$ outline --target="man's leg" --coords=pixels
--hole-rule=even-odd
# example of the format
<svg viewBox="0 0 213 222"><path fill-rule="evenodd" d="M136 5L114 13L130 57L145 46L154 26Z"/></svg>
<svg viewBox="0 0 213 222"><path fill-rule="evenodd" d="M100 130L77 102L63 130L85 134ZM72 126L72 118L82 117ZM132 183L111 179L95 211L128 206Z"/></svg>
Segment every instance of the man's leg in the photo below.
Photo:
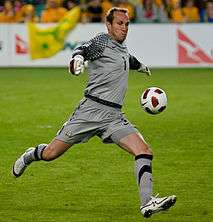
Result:
<svg viewBox="0 0 213 222"><path fill-rule="evenodd" d="M138 186L139 186L141 203L142 205L146 205L149 201L151 199L152 193L152 164L151 164L153 156L150 147L146 144L141 135L137 133L133 133L121 139L119 143L120 146L135 156L135 170Z"/></svg>
<svg viewBox="0 0 213 222"><path fill-rule="evenodd" d="M139 187L141 203L141 212L144 216L145 217L149 217L154 213L170 208L174 204L176 200L176 196L173 195L171 196L161 198L153 197L152 184L152 159L153 157L151 149L148 145L144 140L142 136L138 133L132 133L120 139L118 143L119 147L120 146L127 151L135 156L135 169L137 181Z"/></svg>
<svg viewBox="0 0 213 222"><path fill-rule="evenodd" d="M40 144L36 147L35 148L33 147L29 148L24 154L22 154L20 158L16 160L16 161L13 166L13 175L16 177L18 177L22 175L27 166L31 164L34 161L42 160L46 161L50 161L55 159L61 155L67 150L71 147L71 145L57 139L53 139L50 144Z"/></svg>

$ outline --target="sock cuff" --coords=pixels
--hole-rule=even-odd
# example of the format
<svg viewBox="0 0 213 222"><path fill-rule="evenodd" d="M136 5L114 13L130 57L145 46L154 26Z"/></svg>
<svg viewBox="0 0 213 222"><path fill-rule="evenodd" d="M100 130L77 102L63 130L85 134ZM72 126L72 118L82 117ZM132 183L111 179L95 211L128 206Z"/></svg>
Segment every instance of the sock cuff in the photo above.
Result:
<svg viewBox="0 0 213 222"><path fill-rule="evenodd" d="M147 154L140 154L136 156L135 155L135 160L142 159L147 159L152 160L153 159L153 155Z"/></svg>
<svg viewBox="0 0 213 222"><path fill-rule="evenodd" d="M42 160L42 154L47 145L48 144L39 144L35 149L34 153L35 159L36 160Z"/></svg>

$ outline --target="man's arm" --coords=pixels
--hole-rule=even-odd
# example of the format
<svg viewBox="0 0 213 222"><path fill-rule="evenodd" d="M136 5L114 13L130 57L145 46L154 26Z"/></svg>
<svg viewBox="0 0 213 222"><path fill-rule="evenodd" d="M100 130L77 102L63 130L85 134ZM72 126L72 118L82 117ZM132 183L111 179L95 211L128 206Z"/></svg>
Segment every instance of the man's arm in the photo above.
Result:
<svg viewBox="0 0 213 222"><path fill-rule="evenodd" d="M83 72L84 68L84 61L90 60L94 60L100 57L102 54L107 44L108 40L108 38L106 34L100 34L98 35L92 39L90 41L86 42L80 46L77 47L74 51L72 55L72 58L70 62L69 68L69 72L73 74L74 75L78 75Z"/></svg>
<svg viewBox="0 0 213 222"><path fill-rule="evenodd" d="M130 69L139 71L140 72L141 72L145 73L150 76L151 74L151 72L148 67L141 62L138 61L137 58L129 54L129 59Z"/></svg>

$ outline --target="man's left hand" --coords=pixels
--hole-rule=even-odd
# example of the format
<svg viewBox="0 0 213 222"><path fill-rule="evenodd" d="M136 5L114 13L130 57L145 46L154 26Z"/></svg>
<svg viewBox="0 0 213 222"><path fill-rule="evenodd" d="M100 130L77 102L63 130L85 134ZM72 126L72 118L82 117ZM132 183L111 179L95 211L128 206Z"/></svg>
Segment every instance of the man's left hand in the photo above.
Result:
<svg viewBox="0 0 213 222"><path fill-rule="evenodd" d="M145 73L149 76L151 76L151 72L149 68L147 67L149 66L143 65L145 64L141 63L141 67L137 70L140 72Z"/></svg>

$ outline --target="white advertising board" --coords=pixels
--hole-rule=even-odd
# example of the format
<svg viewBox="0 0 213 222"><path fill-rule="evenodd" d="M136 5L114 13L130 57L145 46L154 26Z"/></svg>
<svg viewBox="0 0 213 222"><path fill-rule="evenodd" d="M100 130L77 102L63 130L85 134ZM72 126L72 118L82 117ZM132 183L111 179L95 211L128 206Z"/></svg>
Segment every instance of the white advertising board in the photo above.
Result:
<svg viewBox="0 0 213 222"><path fill-rule="evenodd" d="M152 67L201 67L213 67L213 26L210 24L183 24L179 25L173 24L131 24L130 27L128 37L126 43L131 54L135 55L140 60ZM75 29L71 30L65 41L65 48L52 57L32 60L29 51L28 29L26 24L0 25L0 26L0 66L8 67L15 66L66 66L70 59L74 47L78 44L89 39L100 32L106 32L105 26L102 24L80 24L75 27Z"/></svg>
<svg viewBox="0 0 213 222"><path fill-rule="evenodd" d="M9 26L7 25L1 24L0 27L0 66L7 66L11 65L9 63L10 59L9 57L11 53L9 51L9 47L10 41L8 39L9 32L8 30Z"/></svg>

